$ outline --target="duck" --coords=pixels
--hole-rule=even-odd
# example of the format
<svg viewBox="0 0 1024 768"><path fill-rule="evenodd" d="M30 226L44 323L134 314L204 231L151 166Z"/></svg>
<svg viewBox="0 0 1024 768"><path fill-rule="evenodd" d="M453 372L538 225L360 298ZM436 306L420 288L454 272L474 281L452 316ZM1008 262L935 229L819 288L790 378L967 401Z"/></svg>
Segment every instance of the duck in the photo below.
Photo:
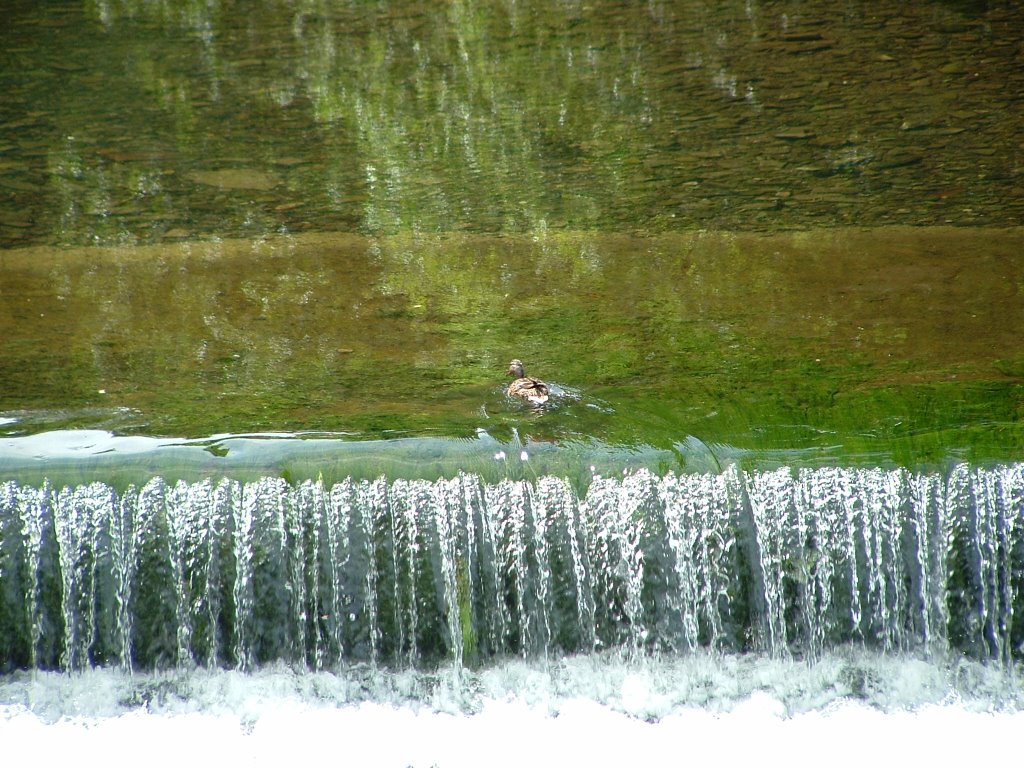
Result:
<svg viewBox="0 0 1024 768"><path fill-rule="evenodd" d="M521 398L533 404L539 405L549 401L549 386L537 378L526 376L522 362L518 359L513 359L509 365L507 375L515 378L507 389L508 396Z"/></svg>

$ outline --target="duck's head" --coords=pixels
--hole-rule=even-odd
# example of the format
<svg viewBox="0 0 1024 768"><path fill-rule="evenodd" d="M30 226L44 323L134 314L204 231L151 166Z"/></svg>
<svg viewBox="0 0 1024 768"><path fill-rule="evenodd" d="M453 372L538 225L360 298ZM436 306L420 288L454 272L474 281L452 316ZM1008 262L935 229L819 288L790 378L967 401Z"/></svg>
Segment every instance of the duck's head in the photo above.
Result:
<svg viewBox="0 0 1024 768"><path fill-rule="evenodd" d="M506 375L517 378L524 378L525 374L522 362L518 359L512 359Z"/></svg>

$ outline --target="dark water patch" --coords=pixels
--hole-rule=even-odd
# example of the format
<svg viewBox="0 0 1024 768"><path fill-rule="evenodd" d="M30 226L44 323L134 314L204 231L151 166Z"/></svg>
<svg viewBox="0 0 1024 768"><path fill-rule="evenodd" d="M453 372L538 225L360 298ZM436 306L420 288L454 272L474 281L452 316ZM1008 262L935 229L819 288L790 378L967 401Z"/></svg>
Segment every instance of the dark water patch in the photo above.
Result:
<svg viewBox="0 0 1024 768"><path fill-rule="evenodd" d="M417 3L348 5L314 12L287 4L252 3L245 14L223 2L16 3L2 32L0 143L7 147L0 170L0 223L0 245L154 243L186 230L194 237L253 237L269 232L354 231L372 234L412 231L530 232L544 230L662 231L696 227L765 231L837 225L1016 225L1022 218L1019 32L1023 18L1019 6L881 2L864 9L837 2L771 4L682 2L638 5L608 0L586 6L488 2L430 12ZM249 177L244 186L195 182L226 171ZM140 211L135 217L113 215L126 207Z"/></svg>

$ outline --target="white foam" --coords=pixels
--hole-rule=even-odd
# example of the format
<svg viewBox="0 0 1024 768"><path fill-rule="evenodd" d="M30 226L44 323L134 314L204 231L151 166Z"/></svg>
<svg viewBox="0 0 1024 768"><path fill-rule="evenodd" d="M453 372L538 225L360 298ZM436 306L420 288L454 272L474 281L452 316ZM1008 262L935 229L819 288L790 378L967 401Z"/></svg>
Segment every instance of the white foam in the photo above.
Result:
<svg viewBox="0 0 1024 768"><path fill-rule="evenodd" d="M1024 725L1019 678L1007 671L958 660L936 661L851 651L813 663L743 656L703 656L625 661L613 656L578 656L548 663L509 661L475 673L397 671L353 667L338 673L311 673L277 666L250 673L197 670L135 675L109 669L74 674L22 673L0 678L0 737L5 763L122 766L238 765L477 766L750 764L760 768L822 762L832 765L901 764L948 765L989 760L1015 749Z"/></svg>
<svg viewBox="0 0 1024 768"><path fill-rule="evenodd" d="M102 430L57 430L30 435L0 439L0 455L16 458L30 456L49 459L56 458L79 458L85 456L93 456L116 451L123 454L149 452L161 447L181 444L179 440L138 436L117 436L110 432Z"/></svg>
<svg viewBox="0 0 1024 768"><path fill-rule="evenodd" d="M566 699L555 716L522 700L486 700L478 714L460 715L373 703L333 708L286 700L265 701L260 716L252 721L210 712L167 714L136 710L112 717L73 717L49 723L22 706L0 707L0 741L9 764L62 764L80 766L270 765L445 766L536 766L557 765L720 764L778 766L824 761L833 766L883 764L950 765L984 762L1013 752L1024 727L1024 712L975 713L956 705L929 706L913 712L883 713L855 702L784 718L784 706L768 694L758 692L729 712L716 714L695 708L676 711L653 724L585 699Z"/></svg>

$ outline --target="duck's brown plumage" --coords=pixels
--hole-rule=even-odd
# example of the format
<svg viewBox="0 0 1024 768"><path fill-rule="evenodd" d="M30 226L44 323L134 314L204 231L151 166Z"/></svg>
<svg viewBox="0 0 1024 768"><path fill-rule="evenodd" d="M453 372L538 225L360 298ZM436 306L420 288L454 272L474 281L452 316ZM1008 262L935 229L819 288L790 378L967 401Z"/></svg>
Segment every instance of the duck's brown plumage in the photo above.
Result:
<svg viewBox="0 0 1024 768"><path fill-rule="evenodd" d="M545 403L549 398L549 388L544 382L533 377L526 377L522 362L514 358L510 363L507 375L514 377L514 381L509 385L507 392L508 396L522 398L532 403L539 404Z"/></svg>

